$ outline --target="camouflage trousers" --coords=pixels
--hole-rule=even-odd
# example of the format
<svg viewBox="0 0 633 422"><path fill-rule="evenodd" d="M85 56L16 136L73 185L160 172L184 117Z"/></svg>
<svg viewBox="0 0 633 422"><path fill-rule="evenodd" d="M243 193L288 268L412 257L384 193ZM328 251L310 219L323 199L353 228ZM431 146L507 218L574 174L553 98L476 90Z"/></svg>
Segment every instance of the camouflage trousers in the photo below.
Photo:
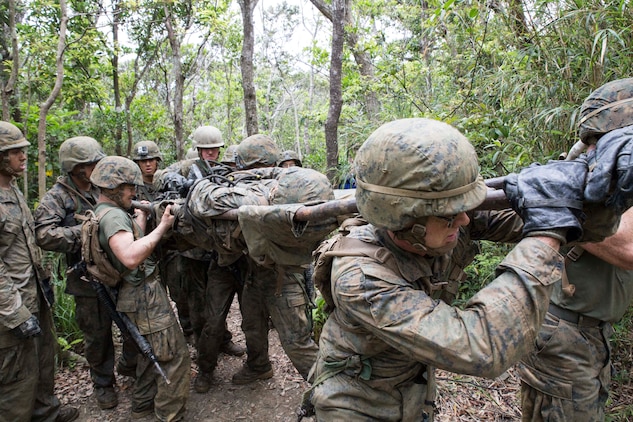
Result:
<svg viewBox="0 0 633 422"><path fill-rule="evenodd" d="M135 381L132 402L132 411L140 412L149 409L154 409L155 416L160 421L177 421L184 420L185 408L189 396L190 378L190 357L184 336L177 323L168 328L145 336L152 346L160 365L170 381L170 385L159 375L151 361L143 355L139 355L137 363L137 377Z"/></svg>
<svg viewBox="0 0 633 422"><path fill-rule="evenodd" d="M318 422L342 421L351 422L365 422L369 421L392 422L432 422L434 418L433 410L423 404L426 396L426 384L411 383L393 388L381 388L372 386L367 382L361 380L356 377L342 373L329 378L314 388L312 402L315 406L316 418Z"/></svg>
<svg viewBox="0 0 633 422"><path fill-rule="evenodd" d="M176 305L178 312L178 319L186 337L193 334L193 330L190 315L186 279L184 275L184 259L177 251L170 251L161 259L160 263L161 279L165 284L169 291L169 295Z"/></svg>
<svg viewBox="0 0 633 422"><path fill-rule="evenodd" d="M286 271L278 277L276 271L259 266L249 260L249 273L242 297L243 320L242 327L245 334L248 352L247 364L252 370L263 371L271 367L268 352L268 315L276 329L283 349L301 376L306 379L318 353L318 347L312 338L311 303L306 292L303 274Z"/></svg>
<svg viewBox="0 0 633 422"><path fill-rule="evenodd" d="M84 354L89 364L91 379L95 387L109 387L115 385L114 366L115 351L112 335L112 318L107 310L97 297L75 296L75 317L84 337ZM135 346L129 339L123 342L121 361L130 366L134 365L138 352Z"/></svg>
<svg viewBox="0 0 633 422"><path fill-rule="evenodd" d="M54 422L59 412L60 403L54 392L55 353L57 349L57 343L54 331L51 310L43 303L40 307L40 312L35 314L38 318L42 332L40 336L23 340L17 341L15 345L0 349L0 421L21 421ZM4 335L14 335L8 332Z"/></svg>
<svg viewBox="0 0 633 422"><path fill-rule="evenodd" d="M521 390L522 421L542 421L575 422L603 421L605 417L604 410L610 382L610 348L608 340L614 329L607 323L590 326L582 326L562 320L548 312L537 338L534 350L525 357L518 365L518 371L522 381Z"/></svg>
<svg viewBox="0 0 633 422"><path fill-rule="evenodd" d="M203 295L205 302L204 311L204 324L197 342L198 355L197 362L201 372L210 373L215 369L222 344L230 341L232 337L226 326L226 321L231 305L236 294L242 311L242 299L243 281L246 275L246 257L243 257L229 266L219 267L215 261L211 263L209 271L209 280Z"/></svg>
<svg viewBox="0 0 633 422"><path fill-rule="evenodd" d="M183 257L184 274L188 299L189 312L193 334L199 339L206 323L207 305L207 288L210 282L210 267L217 264L213 261L207 261L199 260ZM225 329L222 335L223 342L227 343L232 340L232 335L228 330L225 324Z"/></svg>

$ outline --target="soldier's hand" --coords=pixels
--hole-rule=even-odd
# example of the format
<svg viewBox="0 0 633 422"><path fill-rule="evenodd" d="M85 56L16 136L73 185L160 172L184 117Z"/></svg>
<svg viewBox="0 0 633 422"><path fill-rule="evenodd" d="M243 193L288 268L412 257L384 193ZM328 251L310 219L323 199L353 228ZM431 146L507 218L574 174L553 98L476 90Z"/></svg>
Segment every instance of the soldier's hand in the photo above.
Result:
<svg viewBox="0 0 633 422"><path fill-rule="evenodd" d="M589 153L589 163L593 168L589 175L585 192L585 201L594 203L603 204L613 209L616 213L621 214L633 205L633 125L623 128L614 130L601 137L597 143L595 152Z"/></svg>
<svg viewBox="0 0 633 422"><path fill-rule="evenodd" d="M542 235L559 239L562 243L576 240L581 237L583 231L581 223L585 184L588 168L587 161L583 157L569 161L553 161L545 165L534 164L518 173L512 173L505 178L504 191L512 207L522 218L524 222L523 233L530 236Z"/></svg>
<svg viewBox="0 0 633 422"><path fill-rule="evenodd" d="M163 225L169 227L167 228L171 228L174 222L176 217L171 213L172 205L170 204L168 205L167 205L161 217L160 225Z"/></svg>
<svg viewBox="0 0 633 422"><path fill-rule="evenodd" d="M10 331L17 337L21 339L25 339L30 337L37 336L41 335L41 330L38 319L33 314L28 319Z"/></svg>

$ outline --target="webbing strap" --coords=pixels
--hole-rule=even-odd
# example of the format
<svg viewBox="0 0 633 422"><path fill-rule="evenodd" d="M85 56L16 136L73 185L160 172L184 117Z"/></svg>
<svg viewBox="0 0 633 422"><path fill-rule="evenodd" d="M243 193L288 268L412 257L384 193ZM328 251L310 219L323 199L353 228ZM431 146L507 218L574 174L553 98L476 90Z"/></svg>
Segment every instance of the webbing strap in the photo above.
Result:
<svg viewBox="0 0 633 422"><path fill-rule="evenodd" d="M362 188L368 191L394 196L400 196L419 199L437 199L450 198L473 190L478 184L483 183L483 178L479 174L474 181L466 185L454 189L441 191L442 192L428 191L423 191L404 189L393 188L389 187L376 185L365 182L359 178L357 178L357 185Z"/></svg>

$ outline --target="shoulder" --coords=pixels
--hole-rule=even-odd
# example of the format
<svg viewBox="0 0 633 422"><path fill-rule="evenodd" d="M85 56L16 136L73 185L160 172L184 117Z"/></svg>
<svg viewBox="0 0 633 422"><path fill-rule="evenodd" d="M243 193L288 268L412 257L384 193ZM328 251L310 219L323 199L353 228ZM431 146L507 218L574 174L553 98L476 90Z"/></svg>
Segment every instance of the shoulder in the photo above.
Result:
<svg viewBox="0 0 633 422"><path fill-rule="evenodd" d="M98 217L100 217L99 224L99 229L108 239L115 234L121 231L133 232L133 223L128 213L124 210L118 207L107 205L99 205L95 211Z"/></svg>

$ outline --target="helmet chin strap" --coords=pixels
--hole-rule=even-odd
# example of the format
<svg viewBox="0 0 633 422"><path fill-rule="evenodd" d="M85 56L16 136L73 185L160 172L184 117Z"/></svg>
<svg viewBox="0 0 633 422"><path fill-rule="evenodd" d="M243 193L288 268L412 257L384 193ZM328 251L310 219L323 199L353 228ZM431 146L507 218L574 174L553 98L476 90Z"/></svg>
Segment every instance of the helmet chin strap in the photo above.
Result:
<svg viewBox="0 0 633 422"><path fill-rule="evenodd" d="M425 245L426 227L424 224L416 223L412 227L394 232L395 237L399 239L407 242L414 248L422 252L427 256L435 257L444 255L450 252L455 246L446 246L439 248L430 248Z"/></svg>
<svg viewBox="0 0 633 422"><path fill-rule="evenodd" d="M10 165L10 159L8 155L4 153L0 153L0 173L10 177L17 177L22 173L20 172L16 172Z"/></svg>

